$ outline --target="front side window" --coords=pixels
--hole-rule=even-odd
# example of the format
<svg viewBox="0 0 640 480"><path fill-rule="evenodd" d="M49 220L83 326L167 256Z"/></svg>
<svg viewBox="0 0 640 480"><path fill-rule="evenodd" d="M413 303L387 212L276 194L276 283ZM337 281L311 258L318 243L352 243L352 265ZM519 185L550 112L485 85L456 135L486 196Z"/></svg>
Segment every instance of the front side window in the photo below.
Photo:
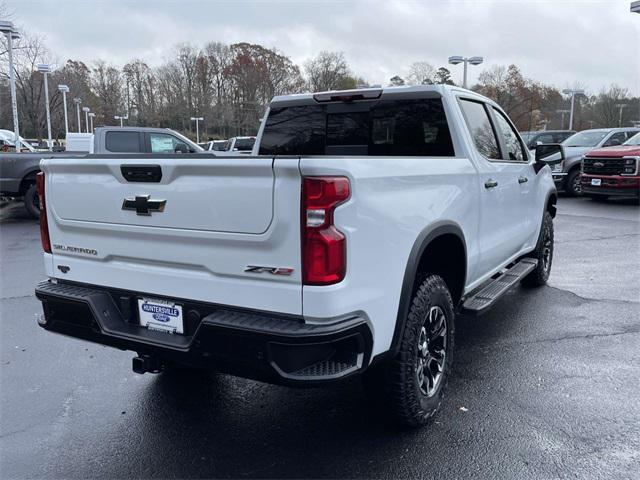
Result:
<svg viewBox="0 0 640 480"><path fill-rule="evenodd" d="M107 151L118 153L140 153L140 148L139 133L132 131L107 131L105 139L105 147Z"/></svg>
<svg viewBox="0 0 640 480"><path fill-rule="evenodd" d="M614 134L608 139L606 141L603 145L603 147L614 146L621 145L627 139L626 132L618 132Z"/></svg>
<svg viewBox="0 0 640 480"><path fill-rule="evenodd" d="M184 143L177 138L172 135L160 133L150 133L149 136L151 148L151 153L175 153L177 145L184 145Z"/></svg>
<svg viewBox="0 0 640 480"><path fill-rule="evenodd" d="M569 147L594 147L607 135L608 131L596 130L592 130L590 131L585 131L579 132L567 138L563 143L564 146Z"/></svg>
<svg viewBox="0 0 640 480"><path fill-rule="evenodd" d="M517 134L500 110L493 108L495 119L496 117L497 128L503 139L506 151L504 153L503 159L511 161L524 161L525 159L523 149Z"/></svg>
<svg viewBox="0 0 640 480"><path fill-rule="evenodd" d="M237 138L235 142L234 149L235 149L239 151L251 151L253 148L255 142L255 138Z"/></svg>
<svg viewBox="0 0 640 480"><path fill-rule="evenodd" d="M464 115L467 126L477 149L482 155L489 159L501 160L501 157L498 142L494 132L487 112L483 103L464 99L460 99L460 105Z"/></svg>
<svg viewBox="0 0 640 480"><path fill-rule="evenodd" d="M624 143L624 145L631 146L640 146L640 133L637 133Z"/></svg>

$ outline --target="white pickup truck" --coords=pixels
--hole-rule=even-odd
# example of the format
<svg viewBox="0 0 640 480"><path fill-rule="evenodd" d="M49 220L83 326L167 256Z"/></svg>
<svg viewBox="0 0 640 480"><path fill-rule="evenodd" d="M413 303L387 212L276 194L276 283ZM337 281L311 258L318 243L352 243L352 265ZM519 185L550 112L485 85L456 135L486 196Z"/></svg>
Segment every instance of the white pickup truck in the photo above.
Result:
<svg viewBox="0 0 640 480"><path fill-rule="evenodd" d="M422 426L438 410L452 363L456 312L481 313L519 281L532 285L544 285L551 269L556 192L549 165L562 160L562 146L540 145L533 160L509 119L496 103L467 90L445 86L423 86L329 92L275 97L271 103L257 138L259 155L243 157L196 155L95 155L90 158L43 159L38 183L42 202L41 229L47 279L35 288L45 310L38 323L47 330L136 352L132 368L137 372L176 372L183 368L203 368L288 385L314 385L336 381L362 373L402 423Z"/></svg>

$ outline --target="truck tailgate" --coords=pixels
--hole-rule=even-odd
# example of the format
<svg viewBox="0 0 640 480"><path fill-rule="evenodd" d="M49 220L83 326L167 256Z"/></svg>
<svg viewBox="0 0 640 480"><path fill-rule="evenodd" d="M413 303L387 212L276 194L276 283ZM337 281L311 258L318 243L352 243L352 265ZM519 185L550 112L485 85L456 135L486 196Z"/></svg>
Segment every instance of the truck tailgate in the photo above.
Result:
<svg viewBox="0 0 640 480"><path fill-rule="evenodd" d="M153 158L93 157L44 160L40 167L45 173L47 214L52 248L51 276L72 281L221 304L296 314L301 314L300 241L299 215L300 179L297 158L275 160L269 157L218 158L206 156L172 156ZM293 269L290 276L245 271L249 265ZM142 181L146 172L155 181Z"/></svg>

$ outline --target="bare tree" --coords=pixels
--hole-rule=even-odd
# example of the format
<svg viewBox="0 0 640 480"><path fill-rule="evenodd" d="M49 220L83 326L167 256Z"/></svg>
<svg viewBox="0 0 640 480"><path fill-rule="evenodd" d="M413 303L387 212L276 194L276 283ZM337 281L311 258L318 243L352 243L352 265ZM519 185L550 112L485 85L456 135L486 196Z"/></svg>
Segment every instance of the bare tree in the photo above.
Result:
<svg viewBox="0 0 640 480"><path fill-rule="evenodd" d="M308 87L313 92L339 89L350 75L348 65L343 52L333 52L321 51L318 56L313 59L306 62L304 67L307 77Z"/></svg>
<svg viewBox="0 0 640 480"><path fill-rule="evenodd" d="M423 61L418 62L414 62L409 68L409 72L406 78L406 83L410 85L414 85L433 84L436 71L434 67L430 63Z"/></svg>

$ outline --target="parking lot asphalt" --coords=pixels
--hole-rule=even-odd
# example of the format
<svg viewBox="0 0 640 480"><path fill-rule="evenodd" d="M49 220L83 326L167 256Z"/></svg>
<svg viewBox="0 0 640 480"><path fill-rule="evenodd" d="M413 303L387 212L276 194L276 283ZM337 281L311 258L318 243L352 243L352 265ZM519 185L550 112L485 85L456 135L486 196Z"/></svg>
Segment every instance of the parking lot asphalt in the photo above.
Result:
<svg viewBox="0 0 640 480"><path fill-rule="evenodd" d="M454 371L442 409L431 426L420 430L399 430L383 418L356 378L330 388L297 390L216 374L180 378L131 373L131 354L45 332L36 325L35 314L41 311L32 289L43 276L38 225L26 217L18 203L0 209L0 478L161 478L212 477L253 478L638 478L640 470L640 206L624 201L600 203L586 199L560 198L555 226L557 247L549 286L531 290L517 287L481 318L458 317Z"/></svg>

